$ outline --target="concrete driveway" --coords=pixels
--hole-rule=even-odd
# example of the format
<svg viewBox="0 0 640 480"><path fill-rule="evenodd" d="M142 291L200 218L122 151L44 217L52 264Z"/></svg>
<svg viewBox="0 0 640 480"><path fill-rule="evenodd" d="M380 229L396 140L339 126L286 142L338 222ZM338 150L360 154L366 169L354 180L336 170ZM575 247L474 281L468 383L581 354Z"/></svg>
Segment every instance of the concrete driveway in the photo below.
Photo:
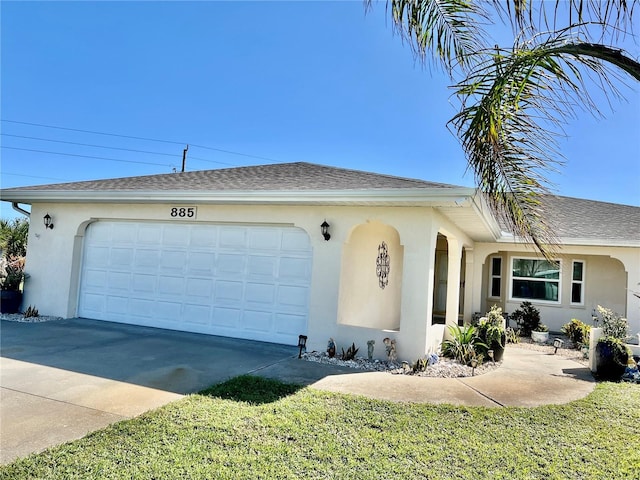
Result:
<svg viewBox="0 0 640 480"><path fill-rule="evenodd" d="M132 417L240 374L256 372L298 355L296 347L179 332L82 319L69 319L42 323L22 323L2 321L0 333L1 356L0 363L0 463L5 463L51 446L78 438L114 422Z"/></svg>

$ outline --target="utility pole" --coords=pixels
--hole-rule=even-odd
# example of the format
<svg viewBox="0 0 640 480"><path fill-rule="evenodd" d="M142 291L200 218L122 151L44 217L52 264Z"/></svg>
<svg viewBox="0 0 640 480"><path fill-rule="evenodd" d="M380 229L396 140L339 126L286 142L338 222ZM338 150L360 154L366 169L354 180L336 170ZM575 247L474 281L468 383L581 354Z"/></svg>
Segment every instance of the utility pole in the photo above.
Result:
<svg viewBox="0 0 640 480"><path fill-rule="evenodd" d="M182 166L181 172L185 172L186 160L187 152L189 147L188 143L183 151Z"/></svg>

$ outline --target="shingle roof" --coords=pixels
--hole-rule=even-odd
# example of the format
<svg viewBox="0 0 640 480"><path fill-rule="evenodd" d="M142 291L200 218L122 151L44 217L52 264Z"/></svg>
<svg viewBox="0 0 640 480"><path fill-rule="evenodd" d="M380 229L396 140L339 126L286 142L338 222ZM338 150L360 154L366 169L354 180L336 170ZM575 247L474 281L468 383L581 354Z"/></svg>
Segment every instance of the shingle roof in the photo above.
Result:
<svg viewBox="0 0 640 480"><path fill-rule="evenodd" d="M559 238L608 239L615 241L626 240L640 242L640 207L567 197L550 195L544 197L544 213L555 229L555 233Z"/></svg>
<svg viewBox="0 0 640 480"><path fill-rule="evenodd" d="M74 191L163 191L296 191L367 190L384 189L459 188L456 186L354 170L325 166L303 162L253 166L211 170L98 180L5 189L6 192L55 190Z"/></svg>

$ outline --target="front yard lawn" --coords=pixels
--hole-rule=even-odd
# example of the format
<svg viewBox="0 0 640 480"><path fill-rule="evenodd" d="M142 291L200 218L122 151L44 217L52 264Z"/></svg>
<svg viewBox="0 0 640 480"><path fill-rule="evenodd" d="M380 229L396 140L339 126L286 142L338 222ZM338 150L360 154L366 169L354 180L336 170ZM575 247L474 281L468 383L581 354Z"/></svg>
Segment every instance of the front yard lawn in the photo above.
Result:
<svg viewBox="0 0 640 480"><path fill-rule="evenodd" d="M118 423L79 440L15 462L0 469L1 479L179 479L273 479L277 478L428 479L640 479L640 385L601 383L588 398L565 405L525 408L456 407L394 403L304 389L251 377L239 377L200 394L191 396L132 420Z"/></svg>

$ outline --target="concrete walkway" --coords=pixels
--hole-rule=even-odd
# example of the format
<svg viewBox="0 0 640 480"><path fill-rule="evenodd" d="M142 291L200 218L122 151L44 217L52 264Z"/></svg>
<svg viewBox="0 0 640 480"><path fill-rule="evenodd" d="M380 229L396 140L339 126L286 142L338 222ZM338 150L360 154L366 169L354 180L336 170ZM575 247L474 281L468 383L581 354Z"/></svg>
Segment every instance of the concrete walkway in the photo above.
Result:
<svg viewBox="0 0 640 480"><path fill-rule="evenodd" d="M437 378L395 375L383 372L333 372L331 366L291 359L275 364L254 373L266 377L289 382L309 384L313 388L327 391L360 395L383 400L403 402L499 407L503 406L532 407L551 404L562 404L585 397L595 389L595 381L588 368L571 360L538 351L510 346L506 350L502 365L492 372L473 377L455 378Z"/></svg>
<svg viewBox="0 0 640 480"><path fill-rule="evenodd" d="M454 379L416 377L377 372L358 373L352 369L299 360L293 347L80 319L70 319L39 324L2 322L0 370L0 463L5 463L55 445L73 440L118 421L136 416L237 375L252 374L322 390L366 396L383 400L470 406L533 406L564 403L584 397L594 389L595 383L588 369L579 364L561 357L515 347L507 348L502 366L490 373L475 377Z"/></svg>

